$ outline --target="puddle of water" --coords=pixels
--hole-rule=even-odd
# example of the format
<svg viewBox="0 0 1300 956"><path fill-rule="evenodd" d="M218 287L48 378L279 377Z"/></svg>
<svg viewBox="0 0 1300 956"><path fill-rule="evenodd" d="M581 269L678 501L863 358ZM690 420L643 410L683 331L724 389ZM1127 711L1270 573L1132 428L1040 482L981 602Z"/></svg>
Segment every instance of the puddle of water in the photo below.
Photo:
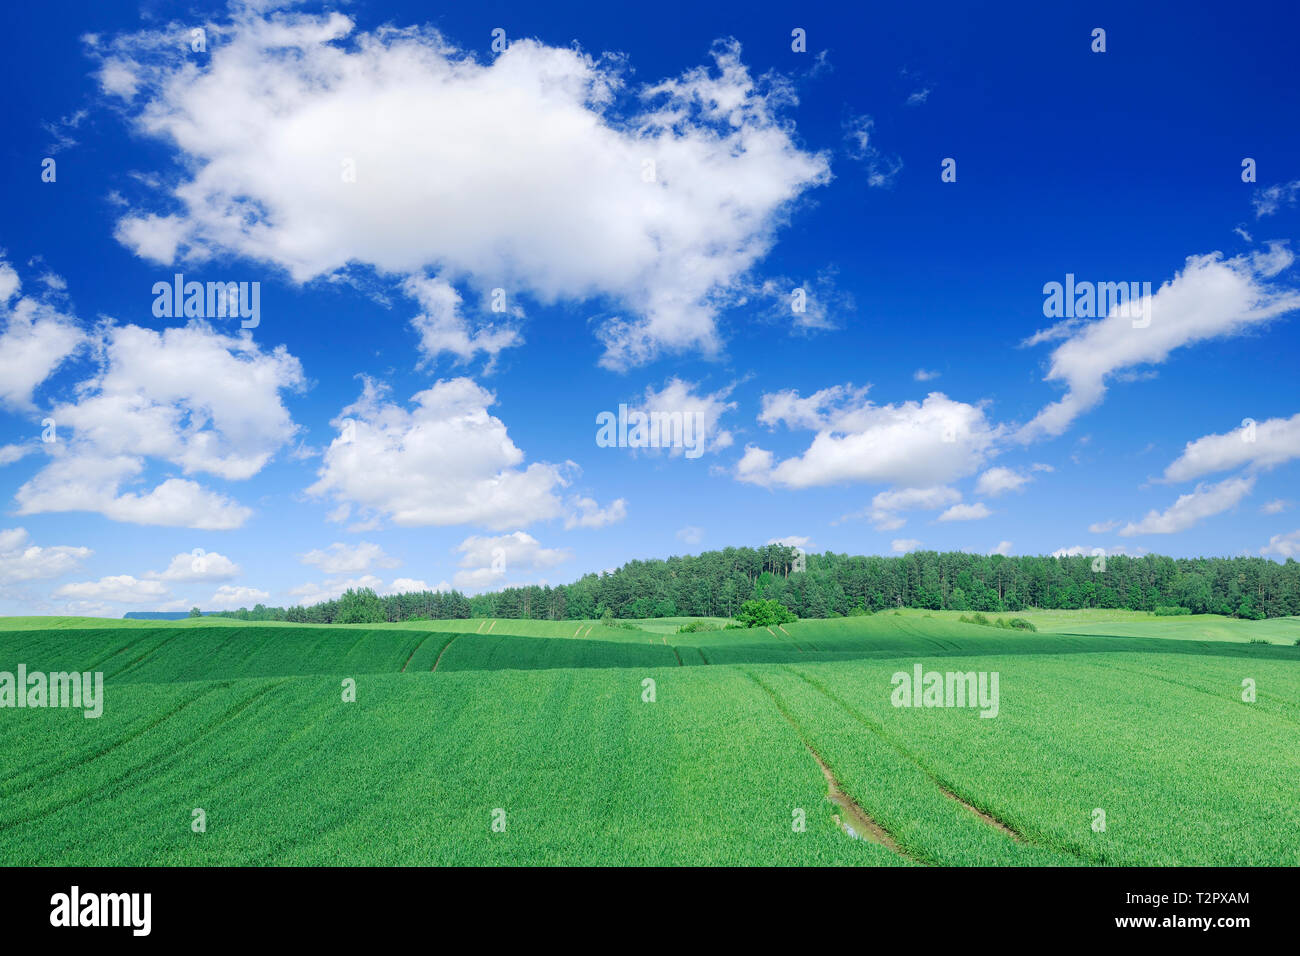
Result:
<svg viewBox="0 0 1300 956"><path fill-rule="evenodd" d="M840 788L829 768L816 753L810 750L822 771L827 782L828 792L827 798L839 808L840 813L832 815L837 824L852 838L868 840L882 845L895 852L901 852L892 837L882 828L867 816L863 810Z"/></svg>
<svg viewBox="0 0 1300 956"><path fill-rule="evenodd" d="M833 814L833 820L848 836L854 839L866 839L863 835L858 833L850 824L845 822L839 814Z"/></svg>

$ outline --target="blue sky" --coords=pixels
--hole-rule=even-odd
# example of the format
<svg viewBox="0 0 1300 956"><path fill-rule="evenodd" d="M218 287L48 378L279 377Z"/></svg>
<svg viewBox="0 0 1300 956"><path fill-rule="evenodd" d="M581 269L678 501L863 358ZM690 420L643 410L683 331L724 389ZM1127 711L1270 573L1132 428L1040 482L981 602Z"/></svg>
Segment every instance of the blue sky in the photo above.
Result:
<svg viewBox="0 0 1300 956"><path fill-rule="evenodd" d="M816 550L895 554L917 548L1012 553L1300 554L1299 266L1291 263L1300 232L1300 76L1292 65L1296 12L1282 4L1230 19L1202 4L1078 4L807 11L792 5L449 4L361 3L334 5L73 4L11 11L0 223L0 613L86 613L312 602L351 586L483 588L568 580L630 560L782 539ZM596 417L621 405L700 421L704 450L601 447ZM185 280L258 283L258 320L155 315L154 284ZM1044 285L1076 281L1150 284L1134 314L1046 315Z"/></svg>

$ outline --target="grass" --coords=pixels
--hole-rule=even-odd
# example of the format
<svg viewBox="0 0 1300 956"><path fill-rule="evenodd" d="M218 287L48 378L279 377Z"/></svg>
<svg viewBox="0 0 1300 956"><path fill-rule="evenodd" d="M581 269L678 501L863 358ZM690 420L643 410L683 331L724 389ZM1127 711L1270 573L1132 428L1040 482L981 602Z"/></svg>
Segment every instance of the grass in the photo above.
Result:
<svg viewBox="0 0 1300 956"><path fill-rule="evenodd" d="M1300 809L1293 794L1300 767L1300 621L1205 620L1065 612L1021 612L1041 629L1032 634L959 622L956 612L906 612L750 629L676 634L685 617L617 629L594 622L447 621L327 627L231 621L125 622L78 619L0 619L0 670L103 670L104 716L87 721L78 710L0 709L0 859L10 865L478 864L1209 865L1300 864ZM891 676L917 664L928 670L999 672L1000 714L987 720L971 709L894 708ZM850 838L837 825L819 760L898 849ZM192 810L207 813L207 832L191 832ZM341 699L347 678L356 681L356 702ZM1106 831L1091 828L1096 809L1106 811ZM505 810L505 832L490 827L496 809ZM1255 682L1255 702L1241 700L1246 679ZM806 815L806 830L793 829L795 810Z"/></svg>
<svg viewBox="0 0 1300 956"><path fill-rule="evenodd" d="M1292 643L1300 637L1300 618L1294 617L1253 621L1210 614L1158 617L1151 612L1113 609L1051 610L1028 610L1014 612L985 612L990 617L1019 617L1031 621L1041 632L1091 634L1240 642L1264 640L1274 643ZM903 616L929 616L939 620L955 620L968 612L933 610L901 609Z"/></svg>

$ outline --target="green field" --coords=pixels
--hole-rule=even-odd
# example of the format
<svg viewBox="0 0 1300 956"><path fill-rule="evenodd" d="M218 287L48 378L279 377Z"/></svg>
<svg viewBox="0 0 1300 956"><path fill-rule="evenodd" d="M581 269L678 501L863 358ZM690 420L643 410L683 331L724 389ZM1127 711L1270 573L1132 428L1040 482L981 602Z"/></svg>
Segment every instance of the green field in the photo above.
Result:
<svg viewBox="0 0 1300 956"><path fill-rule="evenodd" d="M954 613L908 611L753 629L677 634L683 619L636 622L633 628L587 623L475 619L380 625L282 625L209 618L171 622L0 618L0 671L101 671L106 682L103 716L89 720L76 709L0 708L0 861L9 865L435 864L1300 865L1300 621L1158 618L1134 612L1027 611L1037 634L960 623ZM920 664L925 671L998 673L998 716L987 720L973 707L894 707L892 676ZM191 829L196 807L205 812L205 832ZM1258 697L1242 701L1245 680L1253 681ZM348 680L356 682L356 701L343 700Z"/></svg>

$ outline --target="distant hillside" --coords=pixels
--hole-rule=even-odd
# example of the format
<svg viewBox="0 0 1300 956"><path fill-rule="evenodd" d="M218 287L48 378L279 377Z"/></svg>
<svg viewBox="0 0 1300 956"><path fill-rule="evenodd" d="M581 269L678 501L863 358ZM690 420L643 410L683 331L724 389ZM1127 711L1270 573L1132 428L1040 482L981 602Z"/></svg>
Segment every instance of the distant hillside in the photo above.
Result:
<svg viewBox="0 0 1300 956"><path fill-rule="evenodd" d="M921 551L893 557L808 554L781 544L757 548L733 548L659 560L630 561L612 572L586 575L570 585L514 587L470 597L456 591L379 595L368 589L350 590L337 599L306 607L257 607L218 614L245 620L279 620L300 623L370 623L426 619L492 618L560 620L731 617L745 600L776 600L801 618L830 618L901 608L1012 613L1028 609L1122 609L1166 615L1207 614L1253 619L1300 615L1300 561L1278 563L1258 557L1176 559L1164 556L1011 556Z"/></svg>
<svg viewBox="0 0 1300 956"><path fill-rule="evenodd" d="M191 615L186 611L131 611L124 614L122 619L145 620L178 620L187 618ZM219 612L201 612L205 615L213 615Z"/></svg>

